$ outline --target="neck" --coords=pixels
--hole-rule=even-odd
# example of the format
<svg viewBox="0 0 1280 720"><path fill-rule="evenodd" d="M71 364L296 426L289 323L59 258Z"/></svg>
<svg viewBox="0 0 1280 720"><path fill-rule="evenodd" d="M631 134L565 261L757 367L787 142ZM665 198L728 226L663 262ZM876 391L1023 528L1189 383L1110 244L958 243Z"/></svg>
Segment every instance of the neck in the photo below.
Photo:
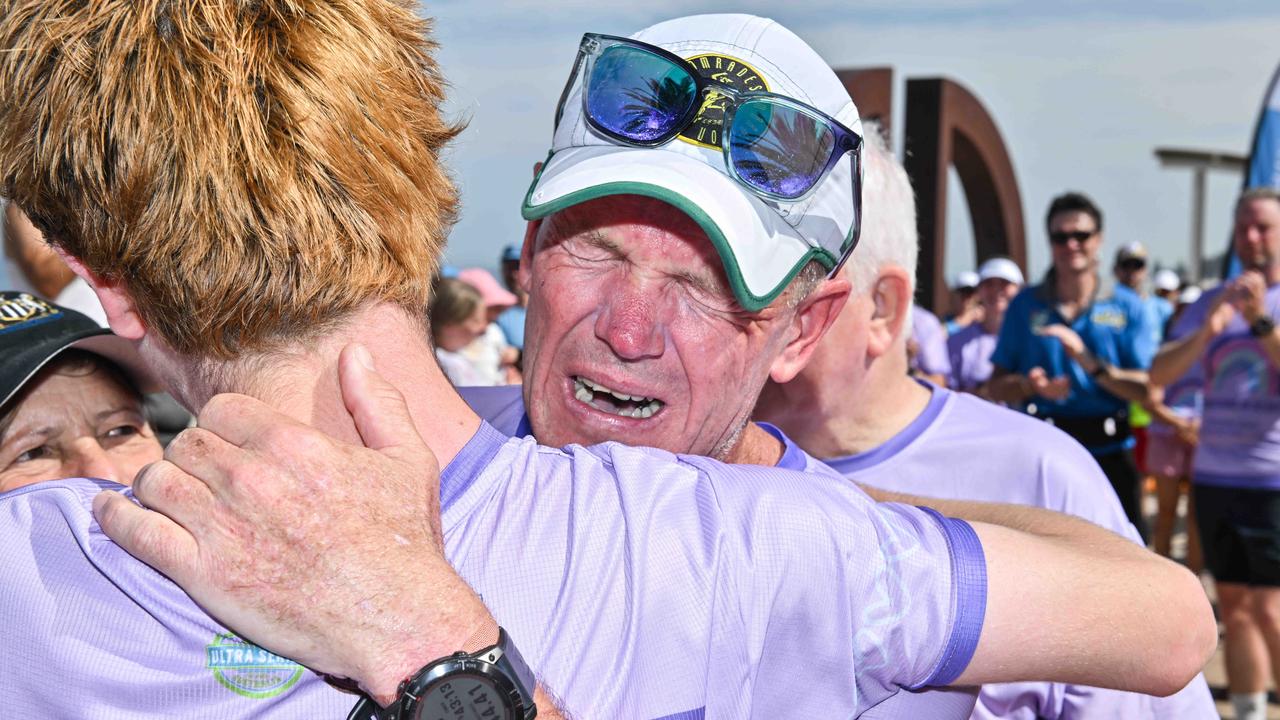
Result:
<svg viewBox="0 0 1280 720"><path fill-rule="evenodd" d="M1080 271L1057 269L1055 273L1055 290L1057 298L1060 303L1068 303L1080 305L1086 304L1093 295L1098 285L1098 278L1092 267Z"/></svg>
<svg viewBox="0 0 1280 720"><path fill-rule="evenodd" d="M722 461L729 463L774 466L782 459L785 448L782 442L753 422L748 422L741 433L738 441Z"/></svg>
<svg viewBox="0 0 1280 720"><path fill-rule="evenodd" d="M294 419L314 427L339 440L360 444L360 438L345 406L338 383L337 362L340 351L348 344L360 343L371 352L376 370L402 393L418 431L444 468L478 429L479 419L455 392L434 360L424 327L397 306L383 303L357 310L340 328L303 347L218 365L212 372L179 372L187 380L173 389L187 408L200 408L215 394L232 392L251 396Z"/></svg>
<svg viewBox="0 0 1280 720"><path fill-rule="evenodd" d="M881 445L902 431L923 412L929 401L931 393L908 376L905 350L899 342L885 355L870 362L865 377L845 385L840 392L830 392L830 383L794 382L773 389L785 395L785 401L769 403L769 407L782 409L760 417L777 425L805 451L819 458L836 458L865 452Z"/></svg>

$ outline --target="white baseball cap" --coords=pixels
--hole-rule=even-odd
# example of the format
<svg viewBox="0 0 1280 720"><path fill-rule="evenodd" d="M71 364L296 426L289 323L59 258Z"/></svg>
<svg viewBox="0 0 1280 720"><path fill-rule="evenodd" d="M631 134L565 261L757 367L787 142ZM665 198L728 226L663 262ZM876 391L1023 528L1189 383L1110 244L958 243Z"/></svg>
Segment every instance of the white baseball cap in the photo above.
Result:
<svg viewBox="0 0 1280 720"><path fill-rule="evenodd" d="M1203 293L1202 289L1196 285L1190 285L1182 290L1178 298L1178 304L1190 304L1199 300Z"/></svg>
<svg viewBox="0 0 1280 720"><path fill-rule="evenodd" d="M1177 274L1173 271L1168 269L1161 269L1155 273L1152 279L1152 283L1154 288L1161 291L1177 291L1181 285L1181 281Z"/></svg>
<svg viewBox="0 0 1280 720"><path fill-rule="evenodd" d="M831 270L857 238L859 220L854 203L854 164L849 154L844 155L811 193L794 202L766 200L728 175L719 142L699 142L696 132L716 125L700 125L705 107L682 134L657 148L624 147L592 130L583 114L582 77L568 93L549 156L527 193L521 212L526 220L537 220L568 207L600 197L625 194L650 196L673 205L699 224L718 251L735 298L748 311L760 310L774 300L811 259ZM833 71L814 50L787 29L769 19L739 14L712 14L678 18L649 27L631 37L665 49L690 61L694 71L735 88L751 80L751 87L787 96L821 110L859 135L863 134L856 106Z"/></svg>
<svg viewBox="0 0 1280 720"><path fill-rule="evenodd" d="M980 281L979 275L973 271L962 271L955 276L955 280L952 286L952 290L971 289L976 288Z"/></svg>
<svg viewBox="0 0 1280 720"><path fill-rule="evenodd" d="M978 273L980 281L996 278L1005 280L1015 285L1020 286L1024 284L1024 277L1019 267L1011 259L1001 257L987 259L980 267Z"/></svg>

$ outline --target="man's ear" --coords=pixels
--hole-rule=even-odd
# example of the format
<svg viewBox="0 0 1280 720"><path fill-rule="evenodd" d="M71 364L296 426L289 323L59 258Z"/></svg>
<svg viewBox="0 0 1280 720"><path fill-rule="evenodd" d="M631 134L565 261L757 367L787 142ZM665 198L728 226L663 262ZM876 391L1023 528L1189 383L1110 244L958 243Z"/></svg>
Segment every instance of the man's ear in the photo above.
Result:
<svg viewBox="0 0 1280 720"><path fill-rule="evenodd" d="M872 289L873 311L868 328L867 355L874 358L882 356L894 348L908 326L908 322L912 296L912 286L911 277L906 270L896 267L889 267L882 270L877 277Z"/></svg>
<svg viewBox="0 0 1280 720"><path fill-rule="evenodd" d="M822 338L838 317L850 296L851 285L843 272L834 277L824 280L795 308L792 319L794 335L770 367L770 379L777 383L785 383L793 379L807 364Z"/></svg>
<svg viewBox="0 0 1280 720"><path fill-rule="evenodd" d="M65 252L61 247L54 245L54 249L75 274L84 280L93 290L104 310L110 327L115 334L126 339L135 341L141 340L145 333L145 326L137 312L134 303L121 282L105 280L85 267L81 261Z"/></svg>

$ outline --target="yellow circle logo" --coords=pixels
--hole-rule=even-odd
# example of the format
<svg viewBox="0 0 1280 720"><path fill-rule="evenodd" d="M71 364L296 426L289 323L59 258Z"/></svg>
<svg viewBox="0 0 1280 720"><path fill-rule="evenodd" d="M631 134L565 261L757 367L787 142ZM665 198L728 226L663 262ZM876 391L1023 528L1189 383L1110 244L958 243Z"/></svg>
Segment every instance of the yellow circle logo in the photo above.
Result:
<svg viewBox="0 0 1280 720"><path fill-rule="evenodd" d="M714 89L714 85L721 85L740 92L768 91L768 84L754 68L739 59L714 53L692 56L685 61L697 74L711 82L713 87L706 90L699 100L701 104L694 119L679 135L680 139L702 147L720 148L728 97Z"/></svg>

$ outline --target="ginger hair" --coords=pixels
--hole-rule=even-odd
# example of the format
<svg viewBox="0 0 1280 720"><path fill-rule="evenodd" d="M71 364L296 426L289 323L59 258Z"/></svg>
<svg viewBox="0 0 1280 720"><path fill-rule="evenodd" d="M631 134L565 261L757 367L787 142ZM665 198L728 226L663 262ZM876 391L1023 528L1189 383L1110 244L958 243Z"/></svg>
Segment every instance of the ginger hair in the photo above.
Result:
<svg viewBox="0 0 1280 720"><path fill-rule="evenodd" d="M246 353L265 353L317 337L363 304L385 300L425 318L431 282L458 205L456 191L438 155L462 128L441 116L445 82L433 56L434 44L410 0L0 0L0 193L18 202L49 241L82 262L97 278L124 286L147 328L175 350L195 357L230 359Z"/></svg>

